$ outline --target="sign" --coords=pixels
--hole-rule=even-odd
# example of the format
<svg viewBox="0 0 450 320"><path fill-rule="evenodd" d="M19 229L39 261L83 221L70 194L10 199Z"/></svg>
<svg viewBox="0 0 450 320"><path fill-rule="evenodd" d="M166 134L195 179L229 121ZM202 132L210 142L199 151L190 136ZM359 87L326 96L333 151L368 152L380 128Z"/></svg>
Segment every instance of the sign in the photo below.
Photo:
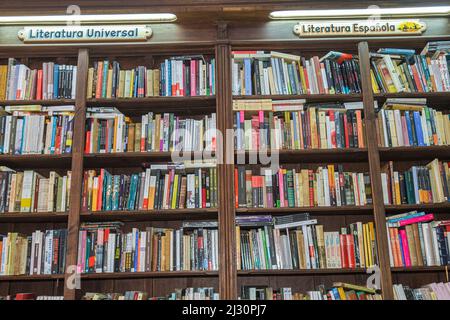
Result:
<svg viewBox="0 0 450 320"><path fill-rule="evenodd" d="M293 32L300 37L328 37L351 36L379 36L400 35L404 36L411 35L421 35L426 29L426 24L418 20L349 20L345 21L308 21L300 22L294 26Z"/></svg>
<svg viewBox="0 0 450 320"><path fill-rule="evenodd" d="M18 32L18 38L25 43L45 43L68 42L111 42L134 41L145 41L152 36L152 29L147 26L130 25L86 26L54 26L32 27L26 27Z"/></svg>

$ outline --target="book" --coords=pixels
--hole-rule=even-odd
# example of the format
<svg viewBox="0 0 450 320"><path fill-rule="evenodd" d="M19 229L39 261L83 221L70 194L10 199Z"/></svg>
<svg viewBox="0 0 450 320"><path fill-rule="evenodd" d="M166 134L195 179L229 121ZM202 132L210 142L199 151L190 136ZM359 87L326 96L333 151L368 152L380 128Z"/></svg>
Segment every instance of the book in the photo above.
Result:
<svg viewBox="0 0 450 320"><path fill-rule="evenodd" d="M412 288L409 286L401 284L393 284L394 296L394 300L450 300L450 282L440 282L438 283L430 283L423 286L419 288Z"/></svg>
<svg viewBox="0 0 450 320"><path fill-rule="evenodd" d="M175 56L164 59L157 67L137 66L132 69L122 69L118 61L103 60L95 61L88 71L87 98L139 98L159 96L210 96L215 95L215 59L206 57L202 55L187 55L185 56Z"/></svg>
<svg viewBox="0 0 450 320"><path fill-rule="evenodd" d="M15 232L9 232L5 235L0 235L0 247L2 254L0 256L0 275L20 275L63 274L65 270L65 266L67 245L67 229L44 230L35 230L30 236Z"/></svg>
<svg viewBox="0 0 450 320"><path fill-rule="evenodd" d="M170 228L148 227L144 229L132 228L130 232L124 232L120 223L113 222L105 223L82 224L80 228L79 237L78 260L77 264L82 273L140 272L159 271L209 271L218 270L218 227L184 228L176 229Z"/></svg>
<svg viewBox="0 0 450 320"><path fill-rule="evenodd" d="M0 98L7 100L42 100L65 99L75 99L77 66L64 64L58 64L54 62L44 62L40 68L36 69L32 69L13 58L9 58L7 66L0 66Z"/></svg>
<svg viewBox="0 0 450 320"><path fill-rule="evenodd" d="M308 58L296 55L273 51L232 51L232 89L233 95L277 95L324 94L345 94L361 92L361 81L357 57L352 55L333 51L320 58L316 56Z"/></svg>

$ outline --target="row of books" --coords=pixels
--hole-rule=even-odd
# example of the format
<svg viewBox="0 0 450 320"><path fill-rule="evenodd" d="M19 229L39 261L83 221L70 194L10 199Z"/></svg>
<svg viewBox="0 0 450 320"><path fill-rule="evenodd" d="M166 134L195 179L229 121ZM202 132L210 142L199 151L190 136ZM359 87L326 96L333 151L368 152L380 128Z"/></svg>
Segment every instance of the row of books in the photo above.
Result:
<svg viewBox="0 0 450 320"><path fill-rule="evenodd" d="M20 275L59 274L64 273L65 267L67 243L67 229L61 229L57 230L35 231L29 236L14 232L10 232L5 235L0 235L0 275Z"/></svg>
<svg viewBox="0 0 450 320"><path fill-rule="evenodd" d="M308 214L298 214L289 216L278 217L264 216L252 216L237 222L236 231L237 253L237 268L244 270L299 269L350 268L361 268L370 267L377 264L377 258L374 226L373 222L364 223L360 222L352 223L347 227L343 227L338 231L324 231L323 225L317 224L317 219L310 219Z"/></svg>
<svg viewBox="0 0 450 320"><path fill-rule="evenodd" d="M382 167L381 173L382 187L384 203L392 205L411 204L442 203L450 200L449 194L450 176L449 163L440 161L435 159L424 166L412 166L409 170L399 171L394 170L394 163L390 161Z"/></svg>
<svg viewBox="0 0 450 320"><path fill-rule="evenodd" d="M361 92L361 84L359 64L353 55L332 51L322 57L314 56L309 59L297 55L272 51L232 51L232 90L234 95L307 94L345 94Z"/></svg>
<svg viewBox="0 0 450 320"><path fill-rule="evenodd" d="M363 206L372 203L372 194L369 173L345 172L342 165L319 166L316 170L309 169L281 168L275 171L269 168L248 168L244 166L236 166L235 171L235 208L246 207L259 207L263 208L284 207L344 206L349 205Z"/></svg>
<svg viewBox="0 0 450 320"><path fill-rule="evenodd" d="M71 65L59 64L52 62L44 62L41 69L32 69L13 58L9 58L7 65L0 65L0 100L29 100L52 99L75 99L77 71L77 66Z"/></svg>
<svg viewBox="0 0 450 320"><path fill-rule="evenodd" d="M406 285L400 284L393 284L394 296L395 300L450 300L450 282L441 282L437 283L435 282L423 286L419 288L414 289Z"/></svg>
<svg viewBox="0 0 450 320"><path fill-rule="evenodd" d="M87 292L82 298L82 300L219 300L219 293L212 287L188 287L186 288L175 288L174 292L172 292L165 296L152 296L147 293L142 291L127 291L124 293L101 293Z"/></svg>
<svg viewBox="0 0 450 320"><path fill-rule="evenodd" d="M388 217L386 218L386 222L389 235L389 245L390 263L392 267L431 266L450 265L450 221L442 221L434 220L434 215L423 212L412 211L410 212Z"/></svg>
<svg viewBox="0 0 450 320"><path fill-rule="evenodd" d="M89 211L144 210L161 209L208 208L217 207L218 197L217 170L214 163L200 163L196 164L151 164L144 172L129 174L112 174L105 169L85 171L83 180L82 199L82 211Z"/></svg>
<svg viewBox="0 0 450 320"><path fill-rule="evenodd" d="M257 286L253 285L245 285L241 286L241 295L240 299L245 300L382 300L381 294L377 290L363 286L341 282L334 282L331 287L327 287L324 285L319 285L317 290L312 290L305 293L294 292L291 287L283 287L276 290L266 285L261 285Z"/></svg>
<svg viewBox="0 0 450 320"><path fill-rule="evenodd" d="M379 110L377 120L377 131L379 144L384 147L415 146L449 145L450 141L450 120L449 115L427 107L423 103L414 104L405 98L400 102L388 100L381 110Z"/></svg>
<svg viewBox="0 0 450 320"><path fill-rule="evenodd" d="M85 153L137 152L182 151L203 151L204 149L215 150L216 144L216 113L197 118L181 117L171 113L155 114L152 112L142 115L141 122L135 122L121 113L109 108L88 108L88 112L86 122L86 134Z"/></svg>
<svg viewBox="0 0 450 320"><path fill-rule="evenodd" d="M288 149L293 150L317 148L323 149L346 148L365 148L365 137L362 110L345 110L343 104L337 103L335 104L324 104L307 106L304 111L291 111L267 112L263 110L255 111L247 111L241 110L235 113L234 121L235 135L235 145L237 150L243 150L252 151L264 149Z"/></svg>
<svg viewBox="0 0 450 320"><path fill-rule="evenodd" d="M450 60L450 56L448 52L436 52L432 55L416 54L415 49L380 48L377 52L370 53L371 61L371 70L372 86L375 93L420 92L435 92L450 91L450 75L449 70Z"/></svg>
<svg viewBox="0 0 450 320"><path fill-rule="evenodd" d="M48 295L37 295L34 293L30 293L26 292L28 293L17 293L13 295L1 296L0 295L0 300L64 300L64 296L58 296L52 295L54 296Z"/></svg>
<svg viewBox="0 0 450 320"><path fill-rule="evenodd" d="M70 206L71 184L71 171L67 171L65 175L60 175L55 171L50 171L48 177L41 174L33 170L17 171L12 170L6 167L0 167L0 213L13 212L29 213L30 212L64 212L68 210Z"/></svg>
<svg viewBox="0 0 450 320"><path fill-rule="evenodd" d="M129 70L121 69L120 63L116 61L103 60L94 62L94 66L88 69L87 98L136 98L156 96L204 96L215 95L215 58L207 59L201 55L194 55L192 56L181 56L168 58L161 62L158 69L152 69L141 65Z"/></svg>
<svg viewBox="0 0 450 320"><path fill-rule="evenodd" d="M81 273L140 272L159 271L185 271L218 270L218 231L216 222L185 222L181 228L177 229L146 227L144 231L133 227L130 233L122 231L120 222L108 222L104 223L85 223L81 225L79 233L78 262L78 268Z"/></svg>
<svg viewBox="0 0 450 320"><path fill-rule="evenodd" d="M61 106L53 106L43 107L39 105L30 105L26 106L5 106L6 111L12 113L11 115L0 115L0 153L17 155L28 154L58 154L71 153L72 149L74 118L74 112L75 108L73 105Z"/></svg>

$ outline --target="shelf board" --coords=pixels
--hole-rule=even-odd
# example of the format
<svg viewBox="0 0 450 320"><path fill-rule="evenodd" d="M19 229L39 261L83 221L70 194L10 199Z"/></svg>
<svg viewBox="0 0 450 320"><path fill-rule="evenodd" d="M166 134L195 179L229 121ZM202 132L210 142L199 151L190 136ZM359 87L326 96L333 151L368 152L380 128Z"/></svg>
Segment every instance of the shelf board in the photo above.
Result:
<svg viewBox="0 0 450 320"><path fill-rule="evenodd" d="M211 109L215 110L216 104L216 96L204 96L182 97L172 97L158 96L156 97L132 98L111 98L87 99L87 107L115 107L126 113L130 112L133 113L146 113L149 111L174 112L178 111L186 113L192 113L196 110L205 111Z"/></svg>
<svg viewBox="0 0 450 320"><path fill-rule="evenodd" d="M75 99L51 99L47 100L0 100L0 105L3 106L7 106L26 105L38 105L49 106L70 105L74 105L75 103Z"/></svg>
<svg viewBox="0 0 450 320"><path fill-rule="evenodd" d="M343 215L341 216L350 215L373 215L373 205L368 205L366 206L351 206L329 207L297 207L293 208L289 207L285 208L236 208L236 214L263 214L282 215L287 214L308 212L309 213L319 215Z"/></svg>
<svg viewBox="0 0 450 320"><path fill-rule="evenodd" d="M446 266L415 266L413 267L391 267L391 271L397 273L412 273L431 272L445 272L446 268Z"/></svg>
<svg viewBox="0 0 450 320"><path fill-rule="evenodd" d="M23 213L18 212L14 213L0 213L0 223L8 223L39 222L67 222L68 218L68 213L64 212L51 212L27 213Z"/></svg>
<svg viewBox="0 0 450 320"><path fill-rule="evenodd" d="M335 162L341 163L344 162L362 162L367 161L368 157L367 148L347 148L345 149L316 149L294 150L278 150L279 161L282 163L312 163ZM248 164L250 159L259 160L259 154L265 157L271 157L274 153L270 150L264 150L260 151L235 151L236 165L239 157L245 156L245 164Z"/></svg>
<svg viewBox="0 0 450 320"><path fill-rule="evenodd" d="M69 169L71 165L72 155L70 154L53 155L49 154L28 154L26 155L0 155L0 164L8 167L15 168L31 168L35 169L40 168L65 168Z"/></svg>
<svg viewBox="0 0 450 320"><path fill-rule="evenodd" d="M441 160L445 160L450 159L450 146L410 146L408 147L379 147L380 159L382 161L394 160L399 161L411 161L411 159L418 160L431 160L437 158Z"/></svg>
<svg viewBox="0 0 450 320"><path fill-rule="evenodd" d="M303 94L299 95L234 95L233 99L237 100L254 99L262 99L283 100L287 100L304 99L308 102L314 102L341 101L345 102L354 101L362 101L362 94Z"/></svg>
<svg viewBox="0 0 450 320"><path fill-rule="evenodd" d="M55 280L64 279L64 274L54 274L50 275L45 274L41 275L22 275L4 276L0 276L0 282L5 281L42 281Z"/></svg>
<svg viewBox="0 0 450 320"><path fill-rule="evenodd" d="M284 270L238 270L238 276L283 276L310 275L319 274L317 275L330 274L352 274L361 273L366 274L366 268L356 268L352 269L346 268L347 269L337 268L331 269L306 269Z"/></svg>
<svg viewBox="0 0 450 320"><path fill-rule="evenodd" d="M88 167L106 167L110 166L115 167L120 167L141 166L145 162L172 162L172 152L122 152L120 153L104 153L84 154L84 165ZM203 152L186 152L181 154L175 153L176 156L186 158L186 160L205 159L209 159L214 158L215 154L214 152L208 157L203 158Z"/></svg>
<svg viewBox="0 0 450 320"><path fill-rule="evenodd" d="M449 213L450 215L450 202L443 202L445 203L428 204L394 205L386 205L385 208L386 213L390 214L393 213L403 212L415 210L433 211L430 213Z"/></svg>
<svg viewBox="0 0 450 320"><path fill-rule="evenodd" d="M167 221L206 220L204 219L215 220L218 216L218 208L204 208L202 209L172 209L160 210L138 211L101 211L82 213L80 215L81 221L106 221L110 220L133 221Z"/></svg>
<svg viewBox="0 0 450 320"><path fill-rule="evenodd" d="M122 279L145 278L162 278L197 277L218 277L218 271L163 271L157 271L155 272L130 272L108 273L89 273L81 275L81 279L94 279L98 280L103 279Z"/></svg>

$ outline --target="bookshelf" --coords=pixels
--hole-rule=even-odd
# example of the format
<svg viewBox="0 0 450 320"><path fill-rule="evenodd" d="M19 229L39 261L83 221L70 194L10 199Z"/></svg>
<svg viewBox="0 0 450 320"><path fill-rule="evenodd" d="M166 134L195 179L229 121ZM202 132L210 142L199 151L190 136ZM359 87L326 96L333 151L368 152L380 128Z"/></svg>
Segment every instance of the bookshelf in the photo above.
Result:
<svg viewBox="0 0 450 320"><path fill-rule="evenodd" d="M0 277L0 294L28 291L40 291L44 294L64 294L65 299L78 299L83 292L142 290L160 296L176 287L197 286L211 286L220 291L221 299L236 299L242 285L268 284L276 288L289 285L302 292L313 289L319 284L330 284L335 281L364 284L368 276L364 268L342 269L279 270L236 270L235 217L239 215L266 214L279 215L308 212L327 228L337 228L356 221L373 221L375 225L382 290L385 299L393 299L392 283L406 283L412 286L419 286L428 282L445 280L448 275L447 267L390 268L385 219L387 215L416 210L432 212L444 219L449 217L450 207L449 203L418 205L383 205L380 164L390 160L408 163L413 161L450 160L450 146L444 146L387 148L378 146L377 141L369 138L365 148L288 150L280 150L280 163L288 165L298 164L313 167L323 164L341 163L350 169L365 167L371 178L373 204L362 206L278 208L234 208L234 163L217 164L218 190L218 208L135 211L133 210L84 212L81 207L83 172L89 168L110 168L120 171L139 167L144 162L170 162L170 152L130 152L106 154L84 154L86 111L88 107L115 107L128 116L137 117L148 111L180 113L186 115L200 115L212 112L217 114L216 127L223 132L233 128L232 100L253 99L271 99L275 100L304 99L308 102L346 102L363 101L366 137L376 137L374 100L381 104L388 98L407 98L425 97L432 107L447 111L450 93L423 93L373 94L370 79L369 51L378 47L388 46L421 48L426 42L447 37L379 38L299 40L292 37L290 27L291 21L273 24L219 23L217 30L208 25L207 30L195 37L183 41L184 32L178 31L173 35L166 33L166 43L159 37L155 43L134 45L100 44L79 47L60 45L55 51L49 46L37 46L28 52L18 46L3 47L1 59L15 56L32 65L44 61L59 61L59 54L67 57L65 61L78 65L76 99L50 100L0 101L1 106L8 105L41 104L46 106L72 104L76 106L72 153L60 155L0 155L0 164L16 169L30 169L48 171L52 169L72 171L71 190L71 205L67 213L16 213L0 214L1 232L7 232L11 230L29 233L36 229L68 228L68 240L66 265L76 265L78 248L78 233L81 222L123 221L126 227L156 225L167 227L178 226L182 221L219 220L219 271L126 272L81 274L82 292L64 286L64 281L69 279L70 274L60 275L8 276ZM357 94L271 95L232 96L231 54L232 50L261 49L304 54L308 56L323 54L338 46L344 51L359 55L362 92ZM138 60L148 56L160 57L199 53L214 57L216 62L216 96L123 98L114 99L85 97L88 69L96 59L119 58L128 66L147 63L152 64L151 60ZM226 140L222 148L215 153L220 156L232 149ZM280 41L275 39L277 34L284 34ZM231 158L237 159L239 152L235 151ZM245 151L245 157L250 157L252 151ZM199 29L187 27L186 32ZM202 35L208 40L200 41Z"/></svg>

